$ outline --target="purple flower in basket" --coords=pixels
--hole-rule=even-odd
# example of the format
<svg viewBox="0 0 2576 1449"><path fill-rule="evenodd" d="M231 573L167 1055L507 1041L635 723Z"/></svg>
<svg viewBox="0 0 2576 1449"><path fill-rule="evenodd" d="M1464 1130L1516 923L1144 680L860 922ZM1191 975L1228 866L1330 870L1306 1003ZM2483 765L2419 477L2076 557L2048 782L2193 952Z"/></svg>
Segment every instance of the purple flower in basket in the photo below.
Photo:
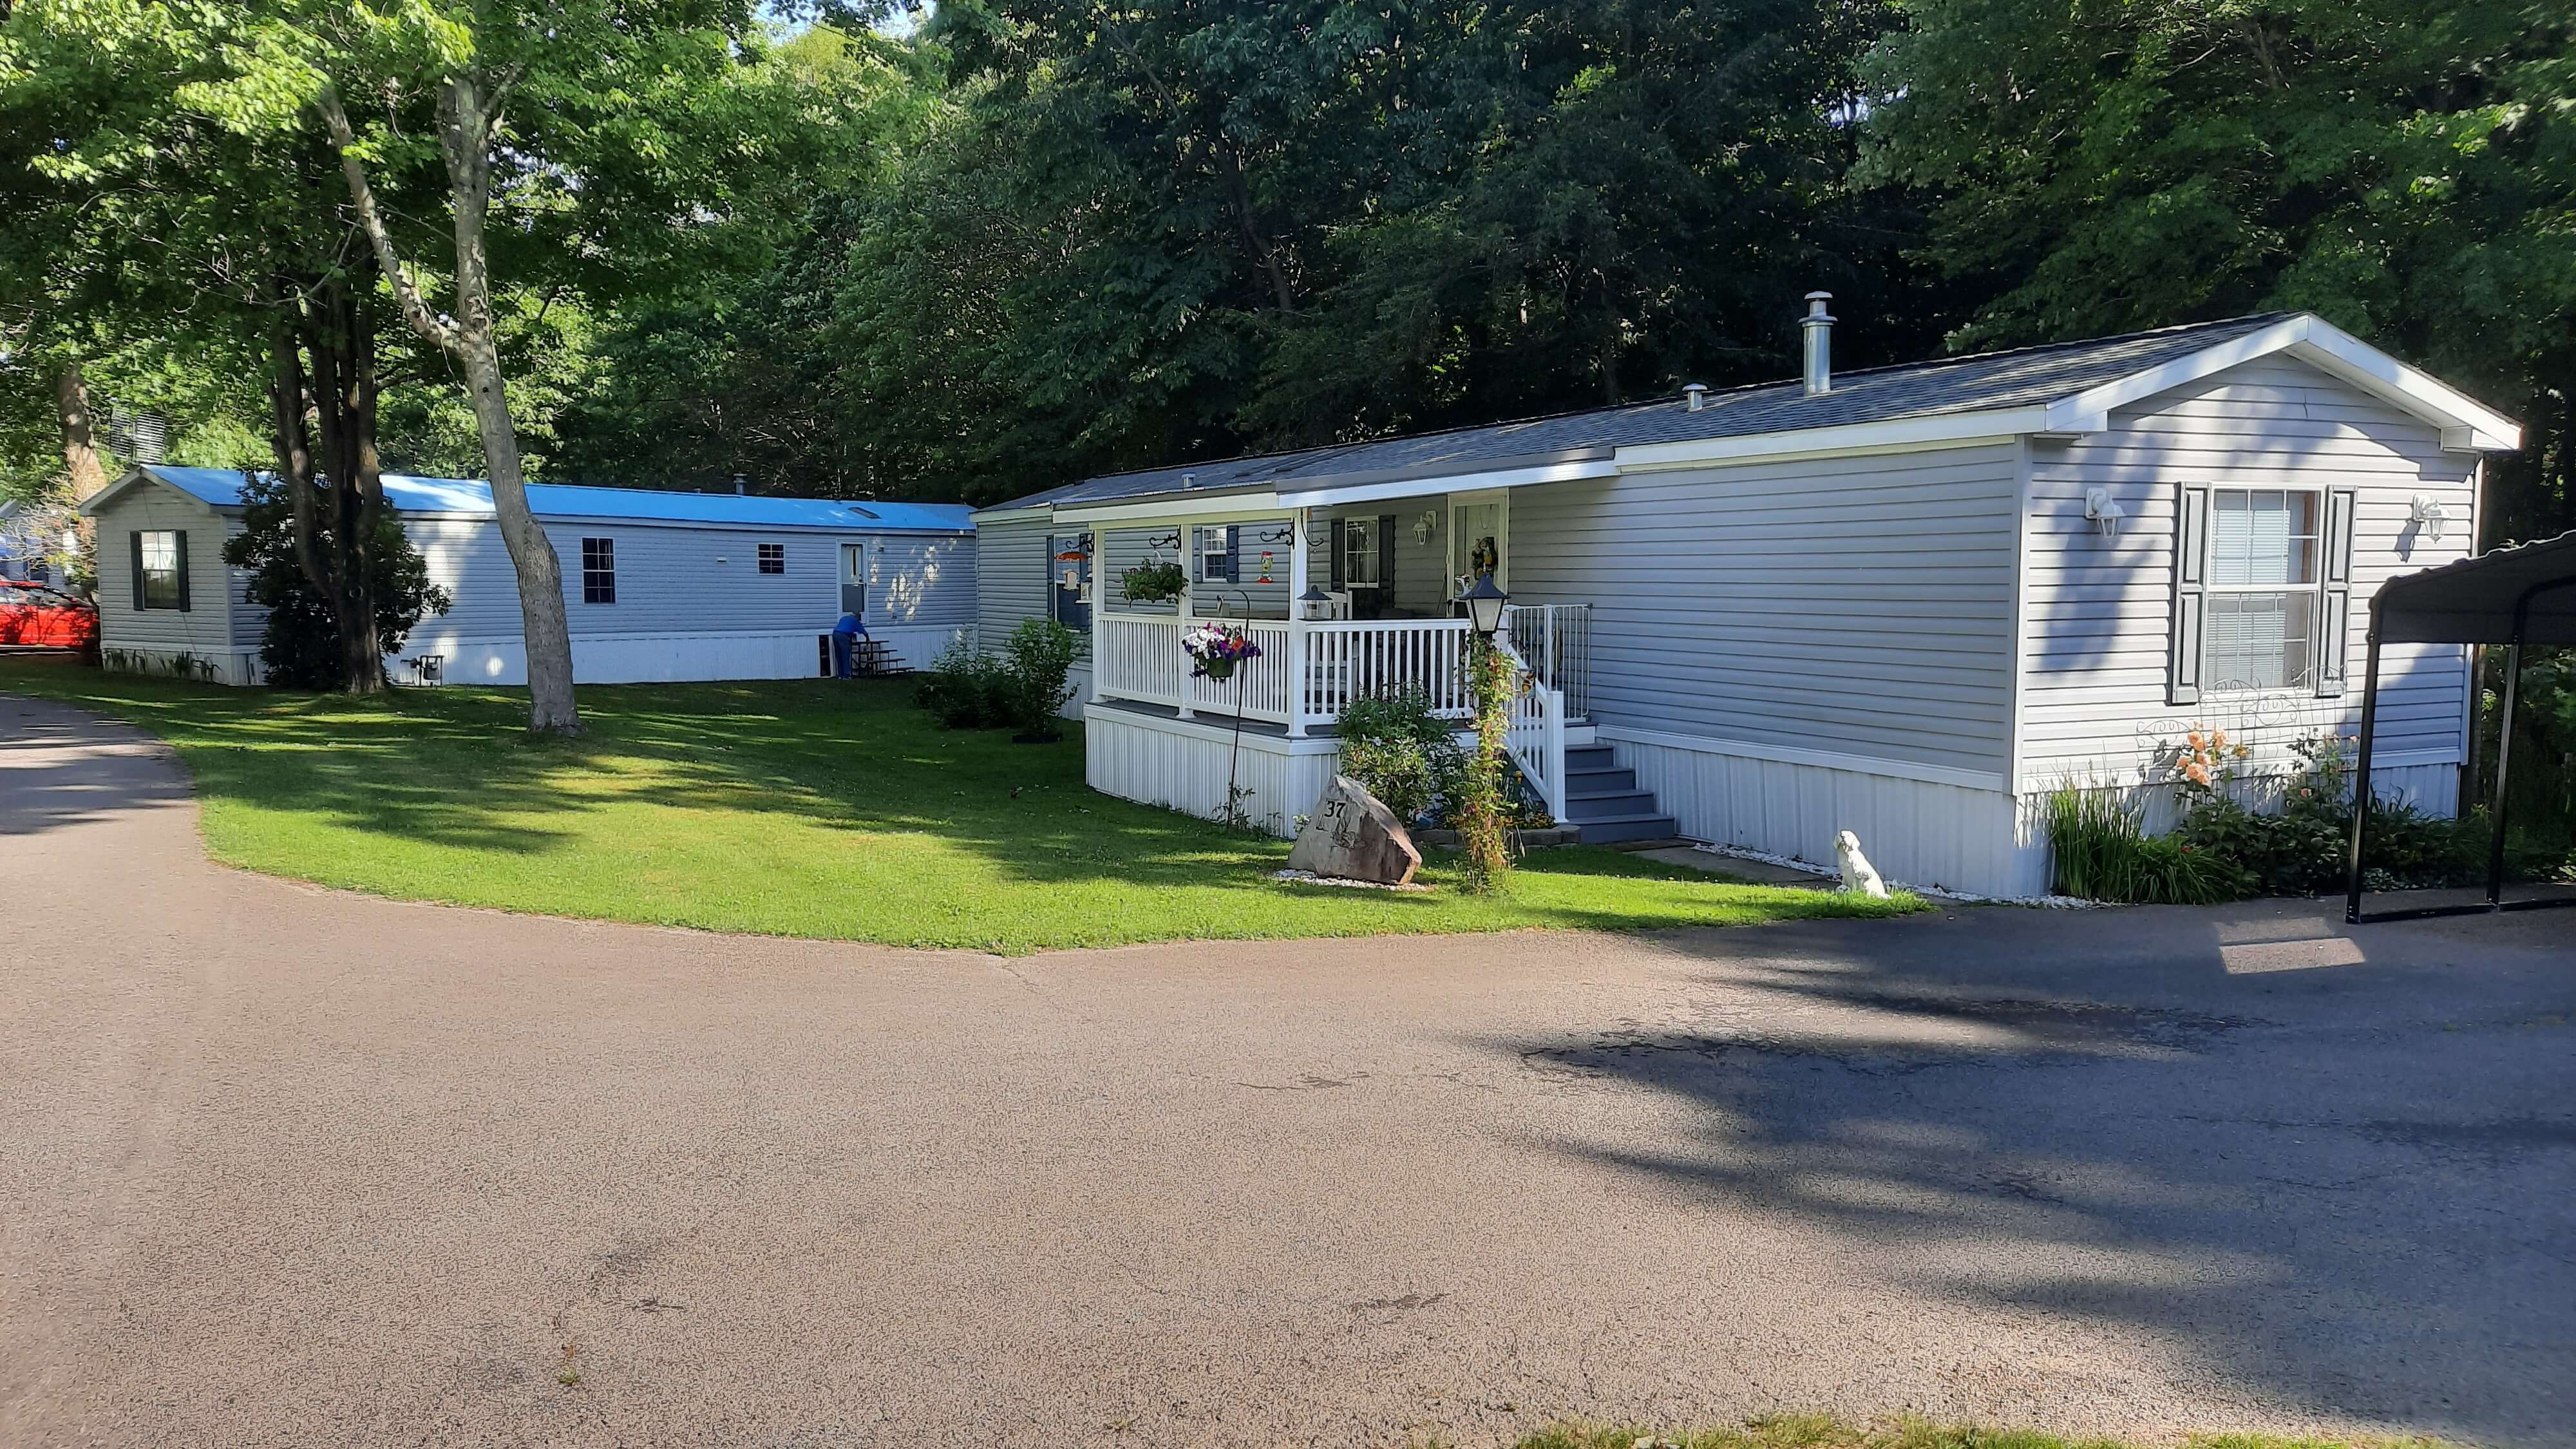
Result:
<svg viewBox="0 0 2576 1449"><path fill-rule="evenodd" d="M1193 674L1217 679L1230 678L1237 663L1259 657L1263 651L1240 629L1229 629L1214 623L1206 623L1188 631L1182 636L1183 649L1200 664Z"/></svg>

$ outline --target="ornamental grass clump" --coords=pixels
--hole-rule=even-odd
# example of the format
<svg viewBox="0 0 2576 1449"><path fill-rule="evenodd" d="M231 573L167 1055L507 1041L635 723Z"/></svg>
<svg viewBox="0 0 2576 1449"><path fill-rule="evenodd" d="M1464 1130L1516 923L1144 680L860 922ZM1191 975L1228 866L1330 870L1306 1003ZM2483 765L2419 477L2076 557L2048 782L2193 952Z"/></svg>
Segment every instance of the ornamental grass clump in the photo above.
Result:
<svg viewBox="0 0 2576 1449"><path fill-rule="evenodd" d="M2052 853L2052 887L2058 894L2099 901L2140 904L2212 904L2241 897L2248 883L2246 874L2224 858L2175 838L2146 835L2135 795L2119 788L2069 779L2050 792L2045 805L2046 827Z"/></svg>

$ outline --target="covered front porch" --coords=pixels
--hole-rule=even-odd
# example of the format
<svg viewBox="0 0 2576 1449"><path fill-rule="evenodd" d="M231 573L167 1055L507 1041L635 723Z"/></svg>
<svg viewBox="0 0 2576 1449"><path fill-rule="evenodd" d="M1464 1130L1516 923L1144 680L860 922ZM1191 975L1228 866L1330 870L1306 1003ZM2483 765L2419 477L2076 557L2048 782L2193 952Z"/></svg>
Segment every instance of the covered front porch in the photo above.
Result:
<svg viewBox="0 0 2576 1449"><path fill-rule="evenodd" d="M1509 590L1509 498L1497 494L1436 496L1328 507L1227 508L1218 501L1153 500L1058 511L1058 526L1083 525L1056 540L1056 581L1091 629L1091 703L1122 707L1118 721L1243 726L1289 753L1330 758L1335 727L1352 702L1418 687L1435 715L1465 723L1473 716L1470 623L1453 599L1481 576ZM1510 708L1510 751L1534 793L1561 820L1567 812L1567 743L1588 741L1591 610L1585 603L1508 606L1498 643L1514 664L1518 684ZM1220 679L1201 670L1182 645L1185 634L1209 623L1242 632L1261 651Z"/></svg>

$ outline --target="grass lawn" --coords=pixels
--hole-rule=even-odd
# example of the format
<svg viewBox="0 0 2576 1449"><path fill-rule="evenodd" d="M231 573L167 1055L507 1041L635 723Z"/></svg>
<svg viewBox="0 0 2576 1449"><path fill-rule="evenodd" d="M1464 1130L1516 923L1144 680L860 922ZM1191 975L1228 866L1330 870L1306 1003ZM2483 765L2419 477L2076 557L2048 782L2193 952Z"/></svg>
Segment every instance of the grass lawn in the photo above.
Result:
<svg viewBox="0 0 2576 1449"><path fill-rule="evenodd" d="M1862 1425L1818 1415L1785 1415L1753 1420L1741 1426L1687 1431L1620 1426L1563 1426L1523 1439L1517 1449L1636 1449L1640 1444L1658 1449L2141 1449L2129 1440L2071 1439L2034 1431L1939 1425L1911 1417ZM2190 1435L2182 1441L2193 1449L2440 1449L2436 1441L2418 1438L2324 1439L2253 1434Z"/></svg>
<svg viewBox="0 0 2576 1449"><path fill-rule="evenodd" d="M1080 733L1054 746L1014 746L1004 732L941 732L911 703L908 683L804 681L584 688L585 736L575 741L529 742L521 692L453 687L360 700L112 675L49 661L0 659L0 688L79 704L124 718L171 741L195 777L209 853L230 865L393 897L707 929L1011 952L1195 938L1284 938L1551 927L1638 930L1902 912L1920 902L1873 903L1826 892L1736 884L1594 848L1535 852L1502 896L1463 896L1437 858L1423 872L1429 894L1362 892L1273 881L1288 845L1093 793L1083 784Z"/></svg>

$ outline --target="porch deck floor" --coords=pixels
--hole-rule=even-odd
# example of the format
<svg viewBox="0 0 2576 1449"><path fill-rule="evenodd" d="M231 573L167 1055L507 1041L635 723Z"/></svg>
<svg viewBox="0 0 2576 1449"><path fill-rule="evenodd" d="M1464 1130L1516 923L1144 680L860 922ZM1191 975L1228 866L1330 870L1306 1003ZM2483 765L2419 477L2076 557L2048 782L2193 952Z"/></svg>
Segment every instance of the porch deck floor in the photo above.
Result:
<svg viewBox="0 0 2576 1449"><path fill-rule="evenodd" d="M1089 707L1114 710L1163 721L1175 721L1181 718L1175 707L1118 698L1099 698L1089 701ZM1247 718L1240 720L1244 735L1288 739L1287 726L1276 722ZM1232 729L1237 720L1233 714L1199 707L1191 717L1195 721ZM1337 725L1318 724L1309 727L1306 738L1328 739L1338 737Z"/></svg>

